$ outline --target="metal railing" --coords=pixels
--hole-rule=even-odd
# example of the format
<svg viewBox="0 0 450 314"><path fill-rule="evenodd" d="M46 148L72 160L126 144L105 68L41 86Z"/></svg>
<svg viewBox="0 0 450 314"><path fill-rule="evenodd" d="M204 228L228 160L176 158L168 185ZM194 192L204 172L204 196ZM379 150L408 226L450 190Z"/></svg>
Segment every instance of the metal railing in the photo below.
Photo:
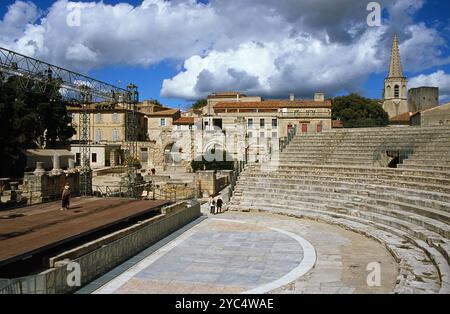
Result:
<svg viewBox="0 0 450 314"><path fill-rule="evenodd" d="M294 127L288 130L288 132L287 137L283 138L280 139L280 152L281 152L287 147L297 134L297 129L298 129L297 125L294 125Z"/></svg>
<svg viewBox="0 0 450 314"><path fill-rule="evenodd" d="M131 186L134 192L132 195L130 192L130 185L99 186L97 185L93 186L93 190L94 196L101 197L106 197L146 199L155 200L160 199L174 201L184 200L196 198L198 192L196 188L189 188L185 187L183 192L172 190L174 191L161 189L156 186L150 182L144 182L146 183L135 184Z"/></svg>
<svg viewBox="0 0 450 314"><path fill-rule="evenodd" d="M27 207L33 205L42 204L59 200L62 198L62 186L61 189L46 189L12 190L10 191L11 195L9 202L0 202L0 210L7 210ZM72 196L76 197L80 195L80 191L72 191ZM6 191L3 191L2 194L3 196Z"/></svg>

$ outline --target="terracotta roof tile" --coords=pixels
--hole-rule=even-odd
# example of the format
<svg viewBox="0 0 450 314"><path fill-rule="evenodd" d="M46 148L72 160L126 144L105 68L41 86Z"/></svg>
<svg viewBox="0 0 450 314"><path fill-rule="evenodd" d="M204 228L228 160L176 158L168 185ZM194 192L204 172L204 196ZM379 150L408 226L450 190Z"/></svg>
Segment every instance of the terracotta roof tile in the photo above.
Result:
<svg viewBox="0 0 450 314"><path fill-rule="evenodd" d="M332 120L332 128L343 128L343 122L339 120Z"/></svg>
<svg viewBox="0 0 450 314"><path fill-rule="evenodd" d="M154 112L152 113L148 113L147 116L152 117L169 117L173 116L181 111L178 109L169 109L171 110L166 110Z"/></svg>
<svg viewBox="0 0 450 314"><path fill-rule="evenodd" d="M324 107L327 108L331 108L331 101L328 100L319 102L311 100L296 100L292 101L288 100L266 100L259 102L220 102L215 105L213 109L236 109L234 108L243 109L264 109L295 108L320 108Z"/></svg>
<svg viewBox="0 0 450 314"><path fill-rule="evenodd" d="M408 112L401 114L391 118L390 121L393 122L408 122L410 121L410 117L414 115L417 112Z"/></svg>
<svg viewBox="0 0 450 314"><path fill-rule="evenodd" d="M195 118L193 117L181 117L173 122L174 125L194 125Z"/></svg>

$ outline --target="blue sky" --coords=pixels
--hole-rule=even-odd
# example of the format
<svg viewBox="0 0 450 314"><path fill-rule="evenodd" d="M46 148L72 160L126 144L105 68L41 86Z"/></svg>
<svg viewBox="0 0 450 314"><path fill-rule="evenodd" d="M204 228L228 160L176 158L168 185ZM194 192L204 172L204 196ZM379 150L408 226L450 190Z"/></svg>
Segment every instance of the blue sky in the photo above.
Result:
<svg viewBox="0 0 450 314"><path fill-rule="evenodd" d="M192 0L173 0L169 2L161 0L105 0L101 2L86 2L80 9L81 23L80 27L68 27L66 23L69 1L33 0L29 1L1 0L0 5L0 45L72 69L86 73L98 79L122 86L132 82L139 86L141 100L153 98L173 107L185 107L194 100L215 91L235 90L267 97L287 97L290 91L302 98L310 98L315 91L324 91L328 97L356 91L370 98L380 98L388 66L389 50L393 33L398 31L404 71L410 81L410 87L425 85L438 85L441 91L441 102L450 101L450 2L435 0L390 0L380 1L383 11L382 27L369 28L365 22L368 12L365 7L369 1L353 0L346 1L266 0L214 0L197 3Z"/></svg>

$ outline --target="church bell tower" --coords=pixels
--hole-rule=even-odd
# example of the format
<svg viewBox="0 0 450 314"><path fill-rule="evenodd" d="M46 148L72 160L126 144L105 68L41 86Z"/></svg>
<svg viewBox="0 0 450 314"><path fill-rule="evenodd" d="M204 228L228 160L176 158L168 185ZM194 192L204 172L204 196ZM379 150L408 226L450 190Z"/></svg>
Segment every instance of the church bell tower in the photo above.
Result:
<svg viewBox="0 0 450 314"><path fill-rule="evenodd" d="M400 54L398 44L398 38L397 33L394 36L392 47L390 65L388 77L385 79L383 95L383 108L388 114L390 119L391 118L404 113L409 112L407 97L407 80L403 73L400 57Z"/></svg>

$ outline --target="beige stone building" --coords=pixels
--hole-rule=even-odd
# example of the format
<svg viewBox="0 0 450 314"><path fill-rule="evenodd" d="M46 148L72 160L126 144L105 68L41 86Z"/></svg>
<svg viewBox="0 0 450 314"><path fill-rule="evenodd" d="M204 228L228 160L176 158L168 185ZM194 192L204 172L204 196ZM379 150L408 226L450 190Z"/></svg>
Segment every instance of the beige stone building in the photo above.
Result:
<svg viewBox="0 0 450 314"><path fill-rule="evenodd" d="M106 105L100 104L90 104L88 110L90 122L90 137L92 144L116 144L118 143L123 144L125 140L126 108L121 104L111 104ZM76 134L72 137L72 141L78 142L80 140L81 132L81 120L83 109L80 107L68 107L67 109L72 118L72 124L76 131ZM144 114L137 110L135 113L137 117L137 136L139 141L144 141L147 137L147 122Z"/></svg>
<svg viewBox="0 0 450 314"><path fill-rule="evenodd" d="M259 96L248 96L242 93L238 92L219 92L210 94L207 98L207 105L202 110L202 115L215 115L214 108L215 105L221 102L261 102L262 98Z"/></svg>
<svg viewBox="0 0 450 314"><path fill-rule="evenodd" d="M287 137L288 130L296 126L301 133L315 133L331 129L331 101L325 100L323 93L316 93L314 100L296 100L294 99L264 100L253 102L223 102L217 103L214 107L215 115L211 116L209 119L213 125L226 129L234 125L236 118L244 118L248 137L265 138L280 138ZM208 117L203 119L208 122Z"/></svg>
<svg viewBox="0 0 450 314"><path fill-rule="evenodd" d="M275 150L279 150L279 140L287 138L289 130L297 128L298 132L307 134L320 132L332 129L331 114L331 101L325 100L323 93L316 93L313 100L296 100L292 93L289 99L277 99L265 100L259 97L259 101L235 101L219 102L214 105L214 114L203 116L203 130L215 131L213 135L203 139L203 148L208 147L208 143L223 142L223 148L236 160L246 159L251 161L260 160L260 156L266 156ZM221 140L218 130L222 130L223 138Z"/></svg>
<svg viewBox="0 0 450 314"><path fill-rule="evenodd" d="M439 87L433 87L421 86L423 87L412 88L408 90L408 101L409 107L411 112L417 112L422 111L433 108L439 105Z"/></svg>
<svg viewBox="0 0 450 314"><path fill-rule="evenodd" d="M120 165L124 159L124 151L126 144L126 135L125 131L127 111L124 104L108 104L97 103L88 105L88 111L90 123L89 133L91 154L90 159L92 169ZM83 111L82 106L70 106L66 108L72 119L72 125L76 131L75 135L71 138L71 152L75 154L77 166L81 164L80 156L81 154L80 140L81 132L81 122ZM147 141L147 119L139 107L135 111L137 123L136 129L138 141Z"/></svg>
<svg viewBox="0 0 450 314"><path fill-rule="evenodd" d="M450 103L441 105L419 112L415 114L411 117L411 125L432 126L437 126L450 125Z"/></svg>
<svg viewBox="0 0 450 314"><path fill-rule="evenodd" d="M150 113L146 115L148 123L148 143L142 144L147 147L141 147L141 151L146 148L148 152L148 159L141 158L141 162L149 168L154 168L158 170L165 170L167 165L172 165L173 164L171 152L176 141L173 137L172 133L174 126L174 122L181 117L181 111L178 109L169 109Z"/></svg>

